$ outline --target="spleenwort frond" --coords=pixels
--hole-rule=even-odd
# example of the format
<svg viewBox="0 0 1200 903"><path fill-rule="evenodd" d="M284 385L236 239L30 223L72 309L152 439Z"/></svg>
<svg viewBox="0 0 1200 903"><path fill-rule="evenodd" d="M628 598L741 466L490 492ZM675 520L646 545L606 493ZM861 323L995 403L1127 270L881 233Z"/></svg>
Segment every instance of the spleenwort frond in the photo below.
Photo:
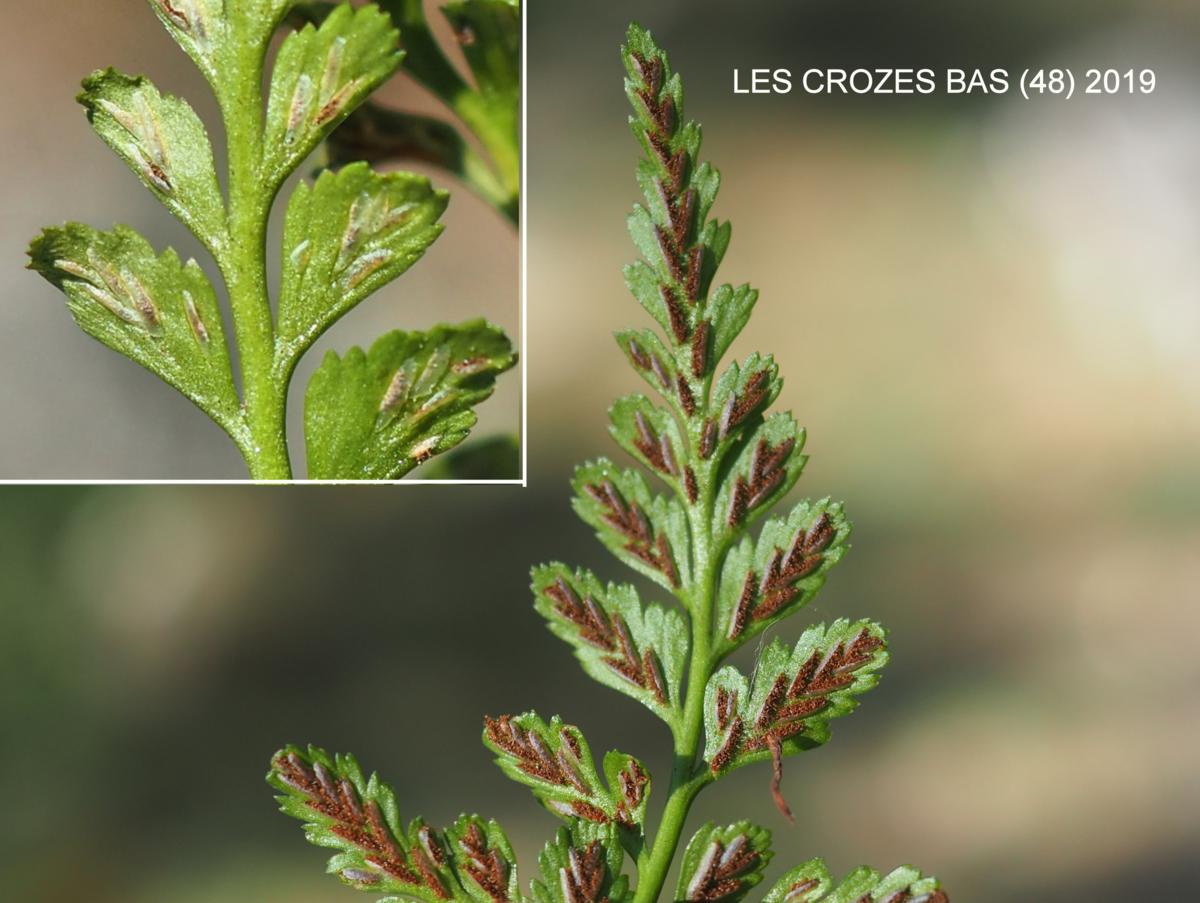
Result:
<svg viewBox="0 0 1200 903"><path fill-rule="evenodd" d="M600 825L616 824L630 830L641 831L651 779L641 764L631 756L613 750L604 757L605 785L596 769L590 748L578 727L565 724L557 716L547 723L533 712L485 719L484 743L497 754L497 762L508 777L529 787L550 811L569 820L581 820Z"/></svg>
<svg viewBox="0 0 1200 903"><path fill-rule="evenodd" d="M699 160L700 127L684 117L682 83L646 30L631 26L624 54L633 131L646 153L637 173L645 197L628 222L642 259L625 270L629 288L660 328L619 332L617 340L631 364L661 399L636 394L617 401L610 413L612 435L642 469L598 459L578 467L574 481L576 512L617 559L676 600L673 607L645 603L633 585L603 582L594 573L555 562L532 569L535 607L592 678L644 704L669 726L675 760L656 833L646 833L650 775L638 759L614 750L598 766L581 731L556 716L548 721L531 712L486 719L483 740L508 778L528 786L549 811L568 822L544 849L531 890L531 903L657 903L676 856L690 806L702 788L744 765L771 763L771 794L784 816L792 817L780 789L784 756L818 748L830 738L830 722L853 711L888 659L885 630L873 621L841 619L806 629L795 643L761 644L750 678L724 661L734 650L809 604L845 551L850 528L840 504L827 500L801 502L783 516L767 516L801 475L804 434L789 413L769 411L784 386L772 358L755 352L721 370L721 360L746 324L758 295L747 286L712 285L731 237L730 226L708 217L720 184L716 170ZM762 881L773 854L767 829L743 821L701 827L686 846L673 899L679 903L739 903ZM949 903L936 881L905 866L884 877L864 867L835 887L822 863L816 859L788 873L765 896L766 903ZM302 818L313 806L311 786L323 779L301 772L301 796L284 804ZM637 864L633 889L622 872L626 854ZM422 838L397 834L396 842L405 854ZM285 751L275 770L295 766ZM496 868L493 887L510 872Z"/></svg>
<svg viewBox="0 0 1200 903"><path fill-rule="evenodd" d="M598 681L635 698L670 723L674 723L681 706L688 649L686 624L678 612L655 605L643 606L635 588L630 585L602 584L590 571L573 571L558 563L535 568L533 575L536 608L548 620L550 629L575 648L576 655L587 673Z"/></svg>
<svg viewBox="0 0 1200 903"><path fill-rule="evenodd" d="M688 903L735 903L745 897L749 890L762 881L765 869L772 857L770 832L745 820L725 827L718 827L709 822L695 833L684 852L675 900Z"/></svg>
<svg viewBox="0 0 1200 903"><path fill-rule="evenodd" d="M272 204L285 179L399 67L403 58L394 19L376 5L326 4L318 18L284 37L267 78L268 47L296 0L148 0L164 27L204 72L219 102L228 139L228 192L220 190L208 131L186 101L161 93L148 79L105 70L86 78L80 98L93 128L158 200L196 235L218 265L228 293L242 383L239 397L215 291L193 261L182 267L173 251L160 256L127 226L105 233L74 224L46 230L30 247L30 265L66 294L72 314L85 331L179 389L232 436L255 478L290 478L292 470L284 431L288 390L297 362L312 343L357 304L408 270L440 235L448 197L423 177L405 173L376 174L363 162L297 186L287 206L280 295L275 313L267 292L267 225ZM371 349L371 365L388 369L380 391L375 373L327 362L307 396L306 433L311 478L397 478L425 459L459 444L476 421L471 407L490 395L494 378L516 362L507 338L493 328L477 321L424 334L393 334ZM383 404L395 384L431 361L437 371L411 405ZM492 33L472 55L480 66L496 64ZM400 356L404 350L427 354L425 360ZM364 356L355 348L345 360Z"/></svg>
<svg viewBox="0 0 1200 903"><path fill-rule="evenodd" d="M431 903L449 900L474 901L481 890L493 901L516 900L516 869L510 844L498 825L477 818L461 819L447 832L438 832L417 818L404 830L393 790L374 773L367 779L352 756L331 756L321 749L288 747L275 755L267 781L280 792L281 811L303 821L309 842L339 851L329 861L329 870L355 889L397 894Z"/></svg>
<svg viewBox="0 0 1200 903"><path fill-rule="evenodd" d="M922 876L920 872L909 866L900 867L885 876L865 866L856 869L835 885L823 860L815 859L795 868L783 876L765 896L764 903L949 903L949 897L941 888L936 878Z"/></svg>
<svg viewBox="0 0 1200 903"><path fill-rule="evenodd" d="M433 164L455 175L516 225L518 220L520 187L521 13L519 0L458 0L441 5L440 12L449 25L470 71L469 81L458 72L447 50L438 41L422 0L378 0L401 33L401 45L406 54L401 68L439 99L478 141L486 153L479 154L454 123L438 118L393 109L369 100L332 136L328 150L333 166L364 159L372 163L415 160ZM334 3L314 1L297 3L292 15L298 22L321 23L336 8Z"/></svg>

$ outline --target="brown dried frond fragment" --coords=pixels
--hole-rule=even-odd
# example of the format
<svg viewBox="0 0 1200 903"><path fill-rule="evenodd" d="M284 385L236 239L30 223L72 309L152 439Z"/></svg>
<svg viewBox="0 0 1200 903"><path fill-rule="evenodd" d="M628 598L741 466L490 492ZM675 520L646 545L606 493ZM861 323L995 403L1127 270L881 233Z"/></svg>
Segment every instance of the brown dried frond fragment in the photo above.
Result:
<svg viewBox="0 0 1200 903"><path fill-rule="evenodd" d="M460 849L466 858L464 869L468 877L487 893L495 903L510 903L508 884L510 865L496 849L489 849L486 835L477 823L472 823L465 834L460 838L458 844Z"/></svg>
<svg viewBox="0 0 1200 903"><path fill-rule="evenodd" d="M740 891L743 886L743 876L760 862L760 854L753 849L748 837L741 833L726 844L715 838L711 840L702 857L696 871L688 885L685 899L690 903L715 903Z"/></svg>
<svg viewBox="0 0 1200 903"><path fill-rule="evenodd" d="M791 823L795 824L795 818L782 793L781 787L782 777L782 749L781 742L778 737L770 735L767 742L772 756L772 776L770 788L772 799L779 812Z"/></svg>
<svg viewBox="0 0 1200 903"><path fill-rule="evenodd" d="M366 853L365 862L397 880L417 886L425 886L425 880L412 870L410 860L387 826L378 804L373 800L363 801L350 781L344 778L336 780L321 762L314 762L311 767L294 752L276 756L273 764L276 772L283 781L306 796L308 808L335 821L330 831ZM366 883L369 879L361 874L351 878ZM430 887L436 893L441 886L440 881Z"/></svg>
<svg viewBox="0 0 1200 903"><path fill-rule="evenodd" d="M674 562L671 547L665 535L661 534L656 535L645 513L637 503L627 503L610 479L598 484L587 484L585 488L588 494L605 509L603 520L628 540L623 548L666 576L672 587L679 587L679 577Z"/></svg>

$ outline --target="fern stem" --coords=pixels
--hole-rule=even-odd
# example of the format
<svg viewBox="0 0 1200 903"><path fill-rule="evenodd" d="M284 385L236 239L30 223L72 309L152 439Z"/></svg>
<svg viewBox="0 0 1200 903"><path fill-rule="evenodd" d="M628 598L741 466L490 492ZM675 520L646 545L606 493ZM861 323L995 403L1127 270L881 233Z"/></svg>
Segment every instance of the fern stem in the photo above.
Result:
<svg viewBox="0 0 1200 903"><path fill-rule="evenodd" d="M243 50L238 61L239 72L226 81L232 88L220 101L227 128L229 167L229 224L230 244L220 263L228 290L242 377L243 409L250 435L250 447L241 449L254 480L291 480L292 474L286 440L286 381L277 380L273 373L274 351L274 326L267 285L266 260L267 223L273 198L264 196L261 173L264 125L263 101L261 95L265 61L264 48L250 46Z"/></svg>
<svg viewBox="0 0 1200 903"><path fill-rule="evenodd" d="M714 546L711 526L714 504L713 481L705 480L699 497L693 505L681 494L681 500L686 506L694 556L693 567L694 580L687 593L691 638L688 675L682 725L675 733L674 760L669 794L650 854L644 863L639 861L638 883L633 903L655 903L660 896L670 867L674 860L691 806L699 792L712 780L712 775L699 759L703 748L705 691L712 670L713 636L712 626L718 574L724 548ZM710 404L711 378L707 376L701 383L699 410L707 410ZM687 457L692 468L702 464L692 442Z"/></svg>

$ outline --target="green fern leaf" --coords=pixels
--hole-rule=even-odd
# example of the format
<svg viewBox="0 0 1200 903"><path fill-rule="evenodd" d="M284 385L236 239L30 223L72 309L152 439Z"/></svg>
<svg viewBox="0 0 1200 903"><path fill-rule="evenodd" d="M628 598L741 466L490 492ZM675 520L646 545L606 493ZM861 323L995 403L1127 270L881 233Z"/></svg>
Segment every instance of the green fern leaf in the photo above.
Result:
<svg viewBox="0 0 1200 903"><path fill-rule="evenodd" d="M903 866L884 876L866 866L856 869L835 885L824 862L819 859L813 859L789 871L771 889L764 898L764 903L949 903L949 898L936 878L922 876L920 872L910 866Z"/></svg>
<svg viewBox="0 0 1200 903"><path fill-rule="evenodd" d="M84 91L77 100L86 107L93 129L120 156L150 191L219 259L223 259L228 240L225 205L217 179L211 144L205 127L186 100L162 94L145 77L131 77L110 69L94 73L83 82Z"/></svg>
<svg viewBox="0 0 1200 903"><path fill-rule="evenodd" d="M396 480L433 456L453 448L465 439L478 419L473 408L492 394L496 376L515 365L516 357L505 334L479 319L456 326L439 326L427 333L391 332L375 342L367 353L354 347L341 358L331 351L313 376L306 395L305 430L310 478Z"/></svg>
<svg viewBox="0 0 1200 903"><path fill-rule="evenodd" d="M598 682L631 696L673 725L677 720L677 712L682 702L682 686L688 651L686 623L676 611L653 605L644 608L633 585L602 584L589 570L572 571L563 564L555 563L535 568L532 575L536 609L547 619L551 631L571 645L584 670Z"/></svg>
<svg viewBox="0 0 1200 903"><path fill-rule="evenodd" d="M572 821L583 821L598 825L619 825L629 828L640 827L649 786L649 775L637 760L623 753L611 752L605 758L605 771L611 785L607 787L597 771L589 745L577 727L566 724L556 716L548 723L531 711L520 715L485 719L483 741L497 755L496 762L508 777L531 788L538 799L554 814Z"/></svg>
<svg viewBox="0 0 1200 903"><path fill-rule="evenodd" d="M375 174L366 163L357 163L338 172L324 171L311 188L303 183L297 186L288 206L283 239L283 268L276 346L276 369L289 374L302 354L325 331L361 301L408 270L444 231L439 221L449 201L446 192L434 190L425 177L409 173Z"/></svg>
<svg viewBox="0 0 1200 903"><path fill-rule="evenodd" d="M183 264L172 249L159 257L149 243L131 228L120 226L108 233L77 223L45 230L29 247L30 266L65 294L72 317L85 332L159 376L190 399L245 449L249 442L233 377L215 291L195 260Z"/></svg>
<svg viewBox="0 0 1200 903"><path fill-rule="evenodd" d="M828 722L857 708L856 697L878 683L878 671L887 661L884 629L871 622L840 619L827 627L819 626L808 629L791 650L777 639L761 651L750 683L734 667L724 667L711 677L705 693L706 744L703 758L716 775L749 763L811 749L829 738Z"/></svg>
<svg viewBox="0 0 1200 903"><path fill-rule="evenodd" d="M680 903L737 903L762 880L764 871L773 854L770 847L771 835L769 831L746 820L722 828L708 823L694 834L684 853L675 898Z"/></svg>
<svg viewBox="0 0 1200 903"><path fill-rule="evenodd" d="M576 493L574 504L577 514L596 530L598 537L617 558L675 594L690 582L690 541L685 510L678 500L652 494L641 474L632 470L621 470L604 458L577 468L573 482Z"/></svg>
<svg viewBox="0 0 1200 903"><path fill-rule="evenodd" d="M397 32L389 16L373 4L355 9L347 3L335 8L318 27L309 25L287 37L280 49L272 77L268 103L265 140L264 178L276 186L376 89L394 73L401 63Z"/></svg>

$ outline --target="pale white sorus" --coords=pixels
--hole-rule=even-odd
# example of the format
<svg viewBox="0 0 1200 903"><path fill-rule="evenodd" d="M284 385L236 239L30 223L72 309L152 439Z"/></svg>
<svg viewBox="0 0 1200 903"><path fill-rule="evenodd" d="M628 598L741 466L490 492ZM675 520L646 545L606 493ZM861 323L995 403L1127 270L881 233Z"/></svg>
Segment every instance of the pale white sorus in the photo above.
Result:
<svg viewBox="0 0 1200 903"><path fill-rule="evenodd" d="M747 841L746 835L740 834L727 846L720 859L720 866L725 867L738 854L745 845Z"/></svg>
<svg viewBox="0 0 1200 903"><path fill-rule="evenodd" d="M342 877L351 882L361 884L375 885L381 882L380 876L373 872L354 868L344 868L341 873Z"/></svg>
<svg viewBox="0 0 1200 903"><path fill-rule="evenodd" d="M695 871L687 889L687 896L689 900L699 900L701 892L720 850L720 845L717 841L713 840L706 849Z"/></svg>
<svg viewBox="0 0 1200 903"><path fill-rule="evenodd" d="M403 204L388 211L379 228L377 231L383 231L392 229L404 224L410 218L412 214L419 206L416 202L409 202Z"/></svg>
<svg viewBox="0 0 1200 903"><path fill-rule="evenodd" d="M157 117L154 111L151 107L144 91L138 91L133 94L134 114L141 128L140 138L155 161L164 167L167 163L166 154Z"/></svg>
<svg viewBox="0 0 1200 903"><path fill-rule="evenodd" d="M207 346L210 341L210 335L195 305L193 297L189 291L184 290L182 296L186 315L193 333L202 346Z"/></svg>
<svg viewBox="0 0 1200 903"><path fill-rule="evenodd" d="M143 325L141 319L136 312L126 307L109 293L88 282L73 282L67 284L74 286L101 305L124 322L136 325Z"/></svg>
<svg viewBox="0 0 1200 903"><path fill-rule="evenodd" d="M355 78L340 89L324 104L317 115L317 125L324 125L341 113L349 100L359 89L364 83L362 78Z"/></svg>
<svg viewBox="0 0 1200 903"><path fill-rule="evenodd" d="M127 270L122 270L120 275L122 282L126 287L128 295L146 325L152 329L157 329L160 325L160 319L158 310L144 284L134 275Z"/></svg>
<svg viewBox="0 0 1200 903"><path fill-rule="evenodd" d="M59 270L80 279L94 283L100 278L93 272L73 261L62 259L58 259L53 262L53 266Z"/></svg>
<svg viewBox="0 0 1200 903"><path fill-rule="evenodd" d="M421 406L417 413L423 415L427 414L435 409L445 402L449 400L450 394L449 389L441 389L433 395L428 398Z"/></svg>
<svg viewBox="0 0 1200 903"><path fill-rule="evenodd" d="M439 851L435 850L433 846L430 829L427 827L422 827L418 832L418 837L425 852L428 857L436 862L439 858Z"/></svg>
<svg viewBox="0 0 1200 903"><path fill-rule="evenodd" d="M163 167L151 160L139 145L134 144L129 146L130 155L137 166L142 177L160 191L164 193L172 193L173 187Z"/></svg>
<svg viewBox="0 0 1200 903"><path fill-rule="evenodd" d="M97 106L128 132L136 138L141 138L141 126L133 113L106 99L102 98L97 100Z"/></svg>
<svg viewBox="0 0 1200 903"><path fill-rule="evenodd" d="M310 256L309 251L311 244L308 238L296 245L288 257L293 267L302 271L306 269L309 262Z"/></svg>
<svg viewBox="0 0 1200 903"><path fill-rule="evenodd" d="M111 265L101 259L93 247L88 247L86 252L90 266L100 277L109 291L115 295L123 295L125 291L124 287L120 282L118 275Z"/></svg>
<svg viewBox="0 0 1200 903"><path fill-rule="evenodd" d="M338 36L330 48L323 71L319 94L321 107L325 106L332 100L338 89L345 49L347 43L344 37Z"/></svg>
<svg viewBox="0 0 1200 903"><path fill-rule="evenodd" d="M567 867L560 869L560 883L562 898L569 903L575 903L576 897L568 872Z"/></svg>
<svg viewBox="0 0 1200 903"><path fill-rule="evenodd" d="M450 351L444 346L438 346L428 358L425 365L416 381L413 392L414 397L421 398L432 392L445 373L449 363Z"/></svg>
<svg viewBox="0 0 1200 903"><path fill-rule="evenodd" d="M294 143L301 126L305 124L309 116L313 98L313 82L308 74L302 73L299 77L294 91L289 112L288 124L284 140L287 145Z"/></svg>
<svg viewBox="0 0 1200 903"><path fill-rule="evenodd" d="M400 368L393 376L380 404L380 413L392 412L402 407L407 400L410 386L410 380L409 375L404 368Z"/></svg>
<svg viewBox="0 0 1200 903"><path fill-rule="evenodd" d="M358 246L359 242L369 218L373 201L370 195L364 191L354 199L349 210L347 224L343 234L335 269L339 273L345 270Z"/></svg>
<svg viewBox="0 0 1200 903"><path fill-rule="evenodd" d="M352 290L357 288L367 279L388 263L392 257L392 252L387 249L376 249L360 257L351 264L347 270L344 279L345 287Z"/></svg>

